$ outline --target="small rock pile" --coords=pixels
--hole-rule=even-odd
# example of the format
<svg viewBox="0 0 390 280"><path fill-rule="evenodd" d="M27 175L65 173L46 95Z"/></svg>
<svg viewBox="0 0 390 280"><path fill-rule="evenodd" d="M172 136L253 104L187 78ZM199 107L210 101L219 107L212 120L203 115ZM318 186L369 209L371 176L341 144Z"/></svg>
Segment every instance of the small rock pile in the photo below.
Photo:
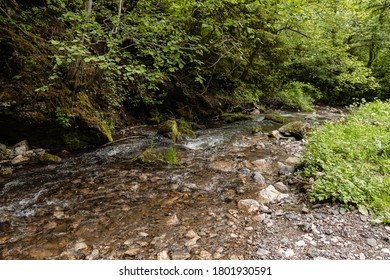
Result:
<svg viewBox="0 0 390 280"><path fill-rule="evenodd" d="M11 176L16 168L23 165L30 163L44 162L49 163L57 163L61 161L61 157L47 153L44 149L40 148L34 149L30 149L29 145L27 140L23 140L12 147L8 147L4 144L0 144L0 177L6 177Z"/></svg>

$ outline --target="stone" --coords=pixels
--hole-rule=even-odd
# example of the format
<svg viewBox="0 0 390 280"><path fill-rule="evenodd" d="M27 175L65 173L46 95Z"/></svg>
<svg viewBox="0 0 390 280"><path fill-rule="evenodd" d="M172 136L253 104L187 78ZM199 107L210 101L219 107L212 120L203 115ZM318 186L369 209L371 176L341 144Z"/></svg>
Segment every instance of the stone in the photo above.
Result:
<svg viewBox="0 0 390 280"><path fill-rule="evenodd" d="M365 257L364 253L360 253L359 256L360 261L361 260L365 260L366 259L366 255Z"/></svg>
<svg viewBox="0 0 390 280"><path fill-rule="evenodd" d="M230 172L234 171L234 162L232 161L222 160L220 161L216 161L211 164L211 167L212 169L224 172Z"/></svg>
<svg viewBox="0 0 390 280"><path fill-rule="evenodd" d="M390 226L385 226L386 231L390 232Z"/></svg>
<svg viewBox="0 0 390 280"><path fill-rule="evenodd" d="M187 252L183 252L177 251L179 252L175 252L171 254L172 261L173 260L186 260L190 258L192 256Z"/></svg>
<svg viewBox="0 0 390 280"><path fill-rule="evenodd" d="M305 241L304 240L300 240L298 241L294 244L298 247L302 247L306 245Z"/></svg>
<svg viewBox="0 0 390 280"><path fill-rule="evenodd" d="M386 248L383 248L381 251L385 254L390 254L390 249Z"/></svg>
<svg viewBox="0 0 390 280"><path fill-rule="evenodd" d="M186 233L185 237L190 238L199 237L199 236L194 230L190 230Z"/></svg>
<svg viewBox="0 0 390 280"><path fill-rule="evenodd" d="M150 235L148 233L144 232L139 232L139 236L142 237L147 237Z"/></svg>
<svg viewBox="0 0 390 280"><path fill-rule="evenodd" d="M76 243L74 249L76 252L77 252L84 249L88 248L87 244L85 242L81 241L81 242Z"/></svg>
<svg viewBox="0 0 390 280"><path fill-rule="evenodd" d="M94 260L98 259L99 255L99 250L95 249L91 252L92 253L85 258L88 260Z"/></svg>
<svg viewBox="0 0 390 280"><path fill-rule="evenodd" d="M279 174L282 175L290 175L295 172L295 167L290 165L280 164L279 170Z"/></svg>
<svg viewBox="0 0 390 280"><path fill-rule="evenodd" d="M377 241L375 239L371 238L370 238L368 239L367 240L367 244L372 247L378 246L377 245Z"/></svg>
<svg viewBox="0 0 390 280"><path fill-rule="evenodd" d="M170 260L170 258L167 251L166 250L159 252L157 255L157 260Z"/></svg>
<svg viewBox="0 0 390 280"><path fill-rule="evenodd" d="M300 158L296 157L288 157L285 162L287 165L296 166L300 164L301 160Z"/></svg>
<svg viewBox="0 0 390 280"><path fill-rule="evenodd" d="M254 172L252 175L253 180L261 186L265 187L266 185L266 181L262 174L259 172Z"/></svg>
<svg viewBox="0 0 390 280"><path fill-rule="evenodd" d="M13 146L13 151L16 156L21 155L25 155L29 148L27 140L24 140L18 143Z"/></svg>
<svg viewBox="0 0 390 280"><path fill-rule="evenodd" d="M288 249L286 250L279 250L278 253L284 258L290 258L294 256L295 254L295 253L292 249Z"/></svg>
<svg viewBox="0 0 390 280"><path fill-rule="evenodd" d="M283 199L287 198L290 196L287 194L283 194L275 189L275 187L271 185L270 185L265 189L261 190L259 193L259 201L266 204L269 203L275 203L279 202Z"/></svg>
<svg viewBox="0 0 390 280"><path fill-rule="evenodd" d="M202 260L211 260L213 258L212 254L205 250L202 250L199 255Z"/></svg>
<svg viewBox="0 0 390 280"><path fill-rule="evenodd" d="M258 256L265 256L270 254L271 252L265 249L261 248L259 248L256 253Z"/></svg>
<svg viewBox="0 0 390 280"><path fill-rule="evenodd" d="M200 238L198 235L197 237L193 237L193 238L185 242L185 246L190 247L194 246Z"/></svg>
<svg viewBox="0 0 390 280"><path fill-rule="evenodd" d="M279 140L283 137L282 136L279 131L275 130L273 131L268 135L271 137L276 138L274 139Z"/></svg>
<svg viewBox="0 0 390 280"><path fill-rule="evenodd" d="M131 248L127 250L124 254L124 255L133 257L134 256L138 255L141 251L141 249L139 248Z"/></svg>
<svg viewBox="0 0 390 280"><path fill-rule="evenodd" d="M252 218L255 222L259 222L259 223L263 222L266 218L266 214L262 213L263 214L259 214L255 216Z"/></svg>
<svg viewBox="0 0 390 280"><path fill-rule="evenodd" d="M253 213L258 211L260 206L259 202L253 199L243 199L245 200L240 200L238 203L238 207L240 210L249 214Z"/></svg>
<svg viewBox="0 0 390 280"><path fill-rule="evenodd" d="M289 192L289 188L283 183L282 182L278 182L274 185L275 187L275 189L282 193L286 193Z"/></svg>
<svg viewBox="0 0 390 280"><path fill-rule="evenodd" d="M318 257L314 258L314 260L330 260L328 258L322 257Z"/></svg>
<svg viewBox="0 0 390 280"><path fill-rule="evenodd" d="M310 247L308 251L308 255L312 258L314 259L315 258L320 256L320 252L317 248L313 247Z"/></svg>
<svg viewBox="0 0 390 280"><path fill-rule="evenodd" d="M293 137L299 140L303 139L304 137L309 131L311 129L310 124L300 121L295 121L284 125L277 130L284 136L289 137Z"/></svg>
<svg viewBox="0 0 390 280"><path fill-rule="evenodd" d="M178 218L176 214L174 214L168 218L166 222L167 225L169 226L176 225L180 224L180 220Z"/></svg>
<svg viewBox="0 0 390 280"><path fill-rule="evenodd" d="M25 163L29 161L31 159L27 157L22 155L19 155L17 156L11 160L12 165L20 165Z"/></svg>

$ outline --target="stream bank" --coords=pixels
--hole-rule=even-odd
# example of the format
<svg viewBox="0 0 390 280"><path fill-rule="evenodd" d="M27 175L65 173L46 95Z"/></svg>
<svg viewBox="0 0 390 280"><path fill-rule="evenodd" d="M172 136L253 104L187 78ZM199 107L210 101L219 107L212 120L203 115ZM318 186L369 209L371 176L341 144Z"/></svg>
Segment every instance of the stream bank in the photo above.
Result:
<svg viewBox="0 0 390 280"><path fill-rule="evenodd" d="M65 158L59 163L29 166L18 170L4 180L0 190L0 259L248 259L390 259L390 228L382 225L371 225L370 219L353 210L348 211L340 206L327 204L309 205L304 192L305 184L296 180L292 173L305 149L305 140L297 140L293 137L275 137L275 132L281 125L265 119L263 115L259 115L252 121L242 121L214 128L197 131L197 138L183 139L178 145L163 137L154 137L157 129L148 125L127 130L127 140L92 151ZM180 166L163 163L151 165L134 164L133 158L152 146L155 152L163 152L172 147L176 150ZM283 112L276 112L292 121L301 120L312 123L343 117L342 112L329 108L317 108L317 115ZM262 127L262 131L252 134L253 127Z"/></svg>

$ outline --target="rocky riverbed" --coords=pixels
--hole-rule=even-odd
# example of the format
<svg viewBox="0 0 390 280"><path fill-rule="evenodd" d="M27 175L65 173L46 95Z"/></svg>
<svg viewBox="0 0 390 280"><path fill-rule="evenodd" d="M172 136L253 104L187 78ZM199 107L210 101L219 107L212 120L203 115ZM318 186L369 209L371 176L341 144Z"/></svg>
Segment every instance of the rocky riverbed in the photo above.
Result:
<svg viewBox="0 0 390 280"><path fill-rule="evenodd" d="M281 125L268 120L259 114L254 121L245 121L199 131L195 139L184 139L177 145L167 139L155 136L156 129L152 127L141 127L124 130L122 137L128 139L93 151L69 157L57 162L44 163L40 162L20 168L13 166L12 174L3 175L0 187L0 259L9 259L244 259L390 259L390 227L371 224L371 217L364 216L354 209L344 209L341 205L319 204L309 204L304 191L311 186L296 177L293 173L303 154L306 142L290 135L283 130L277 130ZM316 115L279 112L291 121L299 120L314 125L318 121L342 117L342 112L329 108L319 108ZM173 147L177 152L178 166L161 161L151 164L143 164L133 160L148 148L162 154Z"/></svg>

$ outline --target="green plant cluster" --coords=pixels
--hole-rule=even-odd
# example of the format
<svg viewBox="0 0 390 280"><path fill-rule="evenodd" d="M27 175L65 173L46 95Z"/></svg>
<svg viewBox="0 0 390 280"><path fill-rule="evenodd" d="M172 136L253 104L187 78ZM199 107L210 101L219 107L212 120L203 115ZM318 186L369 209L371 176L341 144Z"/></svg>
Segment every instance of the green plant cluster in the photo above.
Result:
<svg viewBox="0 0 390 280"><path fill-rule="evenodd" d="M344 119L334 123L327 123L311 135L304 158L304 166L303 173L306 177L315 179L312 188L309 192L310 201L328 201L339 202L349 205L356 205L364 214L368 211L374 213L385 222L390 222L390 102L375 101L371 103L365 103L351 107L351 114Z"/></svg>

